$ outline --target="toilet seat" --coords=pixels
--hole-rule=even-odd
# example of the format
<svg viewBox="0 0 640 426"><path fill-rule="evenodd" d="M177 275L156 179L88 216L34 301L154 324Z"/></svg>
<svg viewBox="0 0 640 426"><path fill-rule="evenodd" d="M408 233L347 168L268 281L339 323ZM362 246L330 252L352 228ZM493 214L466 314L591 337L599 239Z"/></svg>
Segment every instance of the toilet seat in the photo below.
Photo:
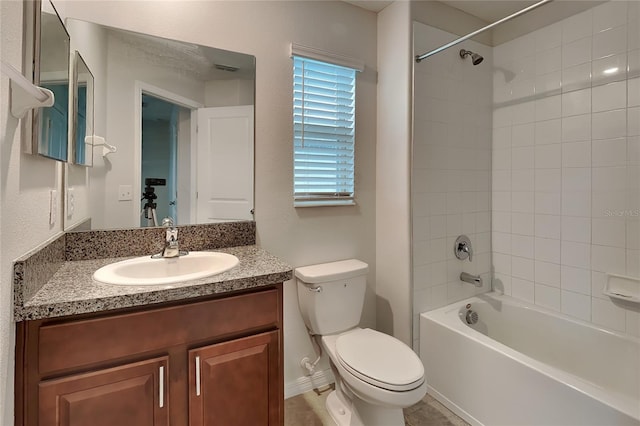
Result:
<svg viewBox="0 0 640 426"><path fill-rule="evenodd" d="M357 329L341 335L335 340L337 358L343 368L361 380L377 387L391 391L401 392L416 389L424 383L424 368L420 359L407 345L392 336L370 329Z"/></svg>

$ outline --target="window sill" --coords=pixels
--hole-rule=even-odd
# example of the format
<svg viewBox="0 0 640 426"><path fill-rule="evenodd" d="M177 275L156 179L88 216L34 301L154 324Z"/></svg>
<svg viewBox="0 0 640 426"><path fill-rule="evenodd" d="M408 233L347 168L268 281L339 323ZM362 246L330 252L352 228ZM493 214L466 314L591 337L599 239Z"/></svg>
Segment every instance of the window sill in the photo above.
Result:
<svg viewBox="0 0 640 426"><path fill-rule="evenodd" d="M319 201L315 200L309 201L294 201L294 208L320 207L346 206L355 206L356 204L355 200L350 199L348 200L327 200Z"/></svg>

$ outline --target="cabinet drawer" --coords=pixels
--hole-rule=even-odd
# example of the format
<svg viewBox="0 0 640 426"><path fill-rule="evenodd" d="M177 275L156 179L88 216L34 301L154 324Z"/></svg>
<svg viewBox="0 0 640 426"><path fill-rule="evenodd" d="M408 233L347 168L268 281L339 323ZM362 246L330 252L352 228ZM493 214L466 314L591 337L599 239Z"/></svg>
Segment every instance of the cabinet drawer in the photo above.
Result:
<svg viewBox="0 0 640 426"><path fill-rule="evenodd" d="M39 330L39 373L43 376L57 372L101 363L150 351L165 349L172 346L209 339L213 336L222 337L247 331L279 326L280 307L277 289L268 290L177 306L154 309L142 312L130 313L42 326Z"/></svg>

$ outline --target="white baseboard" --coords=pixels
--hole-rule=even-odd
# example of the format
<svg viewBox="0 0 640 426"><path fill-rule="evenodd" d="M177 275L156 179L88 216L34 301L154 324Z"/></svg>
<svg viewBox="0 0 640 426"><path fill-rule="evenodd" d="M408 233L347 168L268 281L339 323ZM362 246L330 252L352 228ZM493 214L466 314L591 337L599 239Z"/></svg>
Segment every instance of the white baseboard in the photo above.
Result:
<svg viewBox="0 0 640 426"><path fill-rule="evenodd" d="M290 398L309 391L313 389L326 386L334 382L334 377L331 369L316 371L312 376L302 376L291 382L285 383L284 395L285 399Z"/></svg>

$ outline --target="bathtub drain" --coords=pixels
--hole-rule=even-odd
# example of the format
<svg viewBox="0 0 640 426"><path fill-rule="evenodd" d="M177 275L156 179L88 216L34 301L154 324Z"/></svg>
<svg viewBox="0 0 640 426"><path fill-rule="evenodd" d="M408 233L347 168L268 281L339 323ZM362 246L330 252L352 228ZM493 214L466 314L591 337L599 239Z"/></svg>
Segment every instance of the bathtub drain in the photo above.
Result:
<svg viewBox="0 0 640 426"><path fill-rule="evenodd" d="M465 317L467 324L472 325L477 323L479 318L477 312L471 310L467 310L466 316Z"/></svg>

